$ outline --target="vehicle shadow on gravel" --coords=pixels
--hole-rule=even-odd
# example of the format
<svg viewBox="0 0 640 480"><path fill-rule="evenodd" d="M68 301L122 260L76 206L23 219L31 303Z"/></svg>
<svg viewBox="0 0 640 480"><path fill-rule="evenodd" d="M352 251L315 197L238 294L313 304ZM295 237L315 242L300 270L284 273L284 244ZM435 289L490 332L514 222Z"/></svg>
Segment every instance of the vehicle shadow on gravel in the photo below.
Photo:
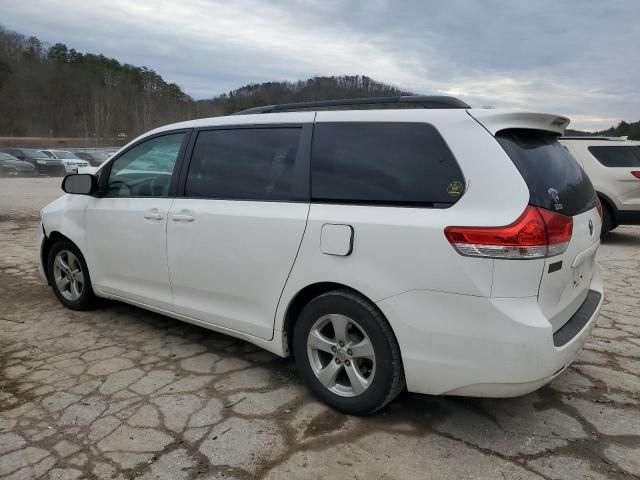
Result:
<svg viewBox="0 0 640 480"><path fill-rule="evenodd" d="M615 230L608 233L606 237L602 243L604 244L618 246L640 246L640 244L638 241L638 236L632 232L626 231L619 231Z"/></svg>

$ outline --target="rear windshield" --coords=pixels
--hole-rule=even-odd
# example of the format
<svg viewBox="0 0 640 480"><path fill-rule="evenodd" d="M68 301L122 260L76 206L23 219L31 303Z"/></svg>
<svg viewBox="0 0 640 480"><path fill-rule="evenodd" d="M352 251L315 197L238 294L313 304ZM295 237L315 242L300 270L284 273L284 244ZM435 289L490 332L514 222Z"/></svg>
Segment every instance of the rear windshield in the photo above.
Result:
<svg viewBox="0 0 640 480"><path fill-rule="evenodd" d="M596 206L597 198L591 182L581 167L564 147L557 140L557 135L550 132L527 129L509 129L497 133L496 137L518 169L530 190L530 204L571 216L578 215Z"/></svg>
<svg viewBox="0 0 640 480"><path fill-rule="evenodd" d="M626 145L628 146L594 146L588 147L589 152L603 165L607 167L622 167L633 168L640 167L640 146Z"/></svg>

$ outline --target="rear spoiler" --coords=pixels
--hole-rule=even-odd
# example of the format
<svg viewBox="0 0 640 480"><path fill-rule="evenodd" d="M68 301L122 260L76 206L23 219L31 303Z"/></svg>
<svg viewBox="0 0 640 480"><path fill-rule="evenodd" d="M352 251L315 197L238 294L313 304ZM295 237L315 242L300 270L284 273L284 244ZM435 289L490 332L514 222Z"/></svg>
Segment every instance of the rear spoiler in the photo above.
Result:
<svg viewBox="0 0 640 480"><path fill-rule="evenodd" d="M468 109L468 114L481 124L481 125L493 135L502 130L515 128L545 130L562 135L571 121L566 117L552 114L511 111L506 111L487 109Z"/></svg>

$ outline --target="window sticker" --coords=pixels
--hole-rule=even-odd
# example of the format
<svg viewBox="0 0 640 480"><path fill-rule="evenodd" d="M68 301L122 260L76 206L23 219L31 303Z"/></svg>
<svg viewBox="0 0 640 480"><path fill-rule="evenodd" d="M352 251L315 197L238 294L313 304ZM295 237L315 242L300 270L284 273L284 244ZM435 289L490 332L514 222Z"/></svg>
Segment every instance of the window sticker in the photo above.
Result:
<svg viewBox="0 0 640 480"><path fill-rule="evenodd" d="M555 189L553 188L549 188L548 191L549 195L553 201L554 203L554 208L557 210L562 210L563 206L560 200L559 192Z"/></svg>
<svg viewBox="0 0 640 480"><path fill-rule="evenodd" d="M448 184L447 188L447 192L450 197L458 197L463 193L464 189L464 185L462 182L458 181L453 181Z"/></svg>

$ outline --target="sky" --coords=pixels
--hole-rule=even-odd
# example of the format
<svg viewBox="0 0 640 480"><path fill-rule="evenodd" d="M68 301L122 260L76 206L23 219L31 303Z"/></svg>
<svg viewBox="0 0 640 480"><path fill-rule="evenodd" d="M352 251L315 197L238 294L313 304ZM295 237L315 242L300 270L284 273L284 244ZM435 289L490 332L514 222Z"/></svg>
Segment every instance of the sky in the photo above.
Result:
<svg viewBox="0 0 640 480"><path fill-rule="evenodd" d="M27 35L34 35L51 44L59 42L83 52L100 53L126 63L151 68L196 99L208 98L250 83L304 79L317 75L365 75L419 94L455 95L474 107L512 108L561 114L572 118L571 128L598 130L626 121L640 121L640 0L404 0L270 0L0 0L0 25Z"/></svg>

